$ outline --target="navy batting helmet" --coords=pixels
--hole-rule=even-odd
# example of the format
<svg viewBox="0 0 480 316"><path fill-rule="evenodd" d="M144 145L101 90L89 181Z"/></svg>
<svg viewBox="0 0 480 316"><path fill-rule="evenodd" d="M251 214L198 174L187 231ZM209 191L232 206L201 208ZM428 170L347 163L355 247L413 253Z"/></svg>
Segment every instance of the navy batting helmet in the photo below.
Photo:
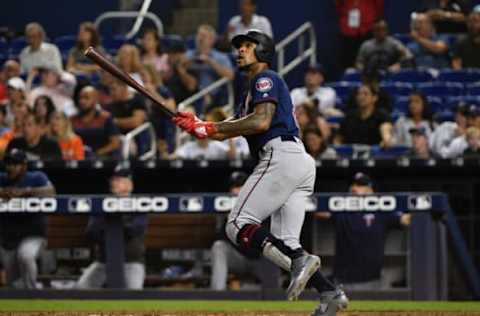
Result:
<svg viewBox="0 0 480 316"><path fill-rule="evenodd" d="M251 30L244 34L239 34L232 38L231 42L234 47L238 49L242 42L248 41L257 44L255 51L255 55L258 61L267 63L270 65L272 64L275 53L275 45L272 38L258 30Z"/></svg>

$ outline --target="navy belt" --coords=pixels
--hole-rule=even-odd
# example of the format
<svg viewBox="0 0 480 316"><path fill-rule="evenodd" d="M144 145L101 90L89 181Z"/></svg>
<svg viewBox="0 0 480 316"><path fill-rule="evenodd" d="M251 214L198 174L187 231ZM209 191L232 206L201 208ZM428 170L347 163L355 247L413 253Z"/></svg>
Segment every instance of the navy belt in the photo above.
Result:
<svg viewBox="0 0 480 316"><path fill-rule="evenodd" d="M281 135L280 137L282 142L290 141L297 142L294 136L290 135Z"/></svg>

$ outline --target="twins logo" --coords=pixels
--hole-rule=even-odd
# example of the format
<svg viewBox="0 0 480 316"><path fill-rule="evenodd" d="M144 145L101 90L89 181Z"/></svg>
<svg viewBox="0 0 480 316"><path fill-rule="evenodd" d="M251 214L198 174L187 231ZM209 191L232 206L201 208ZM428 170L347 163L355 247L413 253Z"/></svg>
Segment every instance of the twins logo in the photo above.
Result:
<svg viewBox="0 0 480 316"><path fill-rule="evenodd" d="M267 92L271 90L273 86L273 82L270 78L266 77L261 77L263 78L260 78L256 81L255 86L256 90L263 93L263 92Z"/></svg>

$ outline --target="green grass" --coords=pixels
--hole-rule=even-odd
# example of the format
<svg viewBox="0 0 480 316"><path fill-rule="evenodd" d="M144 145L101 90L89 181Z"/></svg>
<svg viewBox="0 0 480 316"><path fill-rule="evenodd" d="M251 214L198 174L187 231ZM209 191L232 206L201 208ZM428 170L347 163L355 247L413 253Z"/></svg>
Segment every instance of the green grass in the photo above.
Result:
<svg viewBox="0 0 480 316"><path fill-rule="evenodd" d="M288 302L284 301L205 301L183 300L62 300L32 300L0 300L0 311L40 311L44 312L79 311L147 311L184 312L188 311L199 312L243 312L266 311L299 312L308 312L316 307L317 302L311 301ZM349 305L348 311L438 311L461 312L480 312L480 302L423 302L401 301L354 301Z"/></svg>

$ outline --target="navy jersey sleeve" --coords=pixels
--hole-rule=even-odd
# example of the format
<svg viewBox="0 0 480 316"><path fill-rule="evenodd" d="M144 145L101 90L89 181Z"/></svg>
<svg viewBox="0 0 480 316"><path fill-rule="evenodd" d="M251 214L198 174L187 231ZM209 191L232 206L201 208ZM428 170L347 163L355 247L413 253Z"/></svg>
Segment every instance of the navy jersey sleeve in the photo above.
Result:
<svg viewBox="0 0 480 316"><path fill-rule="evenodd" d="M265 73L265 72L260 75L254 80L250 90L252 99L252 103L254 106L260 103L270 102L273 103L278 104L279 98L279 92L280 84L277 77L270 73Z"/></svg>

